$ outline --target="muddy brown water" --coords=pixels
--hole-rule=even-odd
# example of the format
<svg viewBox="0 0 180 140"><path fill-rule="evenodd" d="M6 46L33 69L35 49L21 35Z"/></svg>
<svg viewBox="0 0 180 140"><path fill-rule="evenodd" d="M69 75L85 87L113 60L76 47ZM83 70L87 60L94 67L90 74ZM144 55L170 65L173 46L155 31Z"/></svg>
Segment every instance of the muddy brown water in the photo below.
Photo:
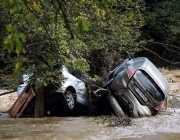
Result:
<svg viewBox="0 0 180 140"><path fill-rule="evenodd" d="M105 117L105 120L102 116L94 117L90 117L86 116L82 117L58 117L36 118L8 118L8 114L0 114L0 140L74 140L78 139L79 140L180 140L180 109L169 109L168 111L162 112L158 115L151 117L136 118L132 118L132 125L128 126L108 127L110 121L109 121L111 117Z"/></svg>

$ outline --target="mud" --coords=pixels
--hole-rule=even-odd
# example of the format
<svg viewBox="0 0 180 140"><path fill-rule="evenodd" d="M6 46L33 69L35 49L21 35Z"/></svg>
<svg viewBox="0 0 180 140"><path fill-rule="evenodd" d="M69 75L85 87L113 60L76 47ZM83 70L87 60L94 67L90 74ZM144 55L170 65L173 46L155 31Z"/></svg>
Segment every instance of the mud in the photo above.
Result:
<svg viewBox="0 0 180 140"><path fill-rule="evenodd" d="M8 110L9 110L16 100L18 96L17 92L15 92L5 95L0 96L0 113L5 112ZM3 93L7 92L9 90L0 90L0 94Z"/></svg>

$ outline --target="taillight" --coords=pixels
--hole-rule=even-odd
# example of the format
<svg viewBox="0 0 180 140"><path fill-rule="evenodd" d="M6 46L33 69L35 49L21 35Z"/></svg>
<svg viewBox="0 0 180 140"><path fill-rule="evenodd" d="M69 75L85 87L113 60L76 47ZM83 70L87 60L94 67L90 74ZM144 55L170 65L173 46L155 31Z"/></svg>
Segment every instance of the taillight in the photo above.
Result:
<svg viewBox="0 0 180 140"><path fill-rule="evenodd" d="M59 78L62 79L64 78L64 76L62 72L59 73Z"/></svg>
<svg viewBox="0 0 180 140"><path fill-rule="evenodd" d="M127 69L127 74L129 79L133 76L136 71L136 69L129 69L128 71Z"/></svg>
<svg viewBox="0 0 180 140"><path fill-rule="evenodd" d="M162 102L157 106L153 108L158 111L161 110L164 104L164 102Z"/></svg>

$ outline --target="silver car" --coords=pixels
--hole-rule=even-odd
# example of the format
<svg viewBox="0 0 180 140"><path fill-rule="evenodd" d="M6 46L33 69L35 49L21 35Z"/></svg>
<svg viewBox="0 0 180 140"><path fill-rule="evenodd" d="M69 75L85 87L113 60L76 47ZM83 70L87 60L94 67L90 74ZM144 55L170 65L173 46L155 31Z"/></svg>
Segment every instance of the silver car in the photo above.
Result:
<svg viewBox="0 0 180 140"><path fill-rule="evenodd" d="M66 109L70 110L68 111L73 111L75 108L77 103L87 106L88 104L88 96L86 91L86 87L84 82L76 77L70 73L69 72L67 68L63 65L60 69L60 73L59 78L61 78L61 82L62 81L60 85L62 85L55 91L53 92L61 94L59 95L63 97L64 97L65 105ZM22 78L23 78L22 82L18 87L17 92L19 96L24 89L28 83L28 81L30 77L30 75L26 74L24 74Z"/></svg>
<svg viewBox="0 0 180 140"><path fill-rule="evenodd" d="M120 105L120 106L126 108L124 109L129 111L132 117L137 117L150 116L156 114L162 107L166 99L168 94L170 91L170 86L166 79L165 78L151 61L144 57L136 57L138 58L127 59L120 65L117 67L110 73L109 78L110 81L103 87L108 88L109 88L112 94L116 98Z"/></svg>
<svg viewBox="0 0 180 140"><path fill-rule="evenodd" d="M61 93L63 93L65 100L67 104L67 109L72 110L76 109L75 108L75 104L78 103L83 105L88 106L88 95L86 91L86 87L84 82L70 73L69 72L67 68L63 65L61 68L60 78L64 78L63 79L61 83L61 86L59 88L56 92Z"/></svg>

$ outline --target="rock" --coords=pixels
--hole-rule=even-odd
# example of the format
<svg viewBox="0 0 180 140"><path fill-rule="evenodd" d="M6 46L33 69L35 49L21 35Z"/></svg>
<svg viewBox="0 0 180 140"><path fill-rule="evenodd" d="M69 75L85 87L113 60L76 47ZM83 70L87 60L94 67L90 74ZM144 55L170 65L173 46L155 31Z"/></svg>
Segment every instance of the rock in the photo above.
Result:
<svg viewBox="0 0 180 140"><path fill-rule="evenodd" d="M180 100L175 96L171 96L170 98L170 102L174 108L180 108Z"/></svg>

